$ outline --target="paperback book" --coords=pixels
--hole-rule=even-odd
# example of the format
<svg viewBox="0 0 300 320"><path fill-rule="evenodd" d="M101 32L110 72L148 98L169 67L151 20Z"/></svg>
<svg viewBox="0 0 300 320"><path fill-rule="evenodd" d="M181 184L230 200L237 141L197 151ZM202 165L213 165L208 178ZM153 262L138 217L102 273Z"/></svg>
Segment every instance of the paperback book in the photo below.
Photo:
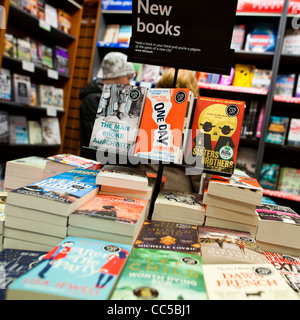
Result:
<svg viewBox="0 0 300 320"><path fill-rule="evenodd" d="M281 167L280 170L279 178L278 183L278 190L288 193L299 195L300 193L300 170L296 168L285 167Z"/></svg>
<svg viewBox="0 0 300 320"><path fill-rule="evenodd" d="M254 72L256 68L254 65L244 64L236 64L234 68L235 70L235 72L232 84L234 86L242 87L246 87L250 88L251 87L254 74Z"/></svg>
<svg viewBox="0 0 300 320"><path fill-rule="evenodd" d="M289 54L296 55L300 54L300 34L299 29L296 29L288 28L286 31L283 43L282 54Z"/></svg>
<svg viewBox="0 0 300 320"><path fill-rule="evenodd" d="M187 150L187 154L186 163L202 169L206 173L232 174L236 163L237 154L243 119L244 114L245 102L239 101L202 97L198 97L192 124L192 132L189 138L189 142Z"/></svg>
<svg viewBox="0 0 300 320"><path fill-rule="evenodd" d="M110 299L113 300L205 300L207 299L203 275L201 257L187 253L181 252L160 250L142 249L138 249L134 248L131 253L120 277Z"/></svg>
<svg viewBox="0 0 300 320"><path fill-rule="evenodd" d="M51 156L47 157L47 160L50 160L50 164L51 162L55 167L56 163L57 165L68 166L67 168L71 169L73 167L77 167L83 169L95 170L99 170L100 168L100 162L75 155L71 154L58 154Z"/></svg>
<svg viewBox="0 0 300 320"><path fill-rule="evenodd" d="M100 100L93 128L89 147L111 152L128 154L131 147L135 143L138 129L140 124L140 120L147 92L146 88L127 85L113 84L104 84L103 91Z"/></svg>
<svg viewBox="0 0 300 320"><path fill-rule="evenodd" d="M294 74L286 74L284 75L279 75L277 76L275 92L276 95L291 97L293 96L293 90L294 88L296 75Z"/></svg>
<svg viewBox="0 0 300 320"><path fill-rule="evenodd" d="M141 123L134 152L134 155L142 158L162 161L169 163L181 164L183 159L183 155L187 141L187 129L188 131L194 101L193 94L189 89L162 89L158 88L156 89L149 89L143 112Z"/></svg>
<svg viewBox="0 0 300 320"><path fill-rule="evenodd" d="M7 69L1 68L0 71L0 99L9 101L12 100L12 89L11 76L11 72Z"/></svg>
<svg viewBox="0 0 300 320"><path fill-rule="evenodd" d="M288 145L300 147L300 119L292 118L290 120L290 126L288 131L287 142Z"/></svg>
<svg viewBox="0 0 300 320"><path fill-rule="evenodd" d="M42 128L43 139L43 143L49 145L59 145L61 144L60 127L59 123L59 119L54 117L55 118L46 117L48 118L42 118L40 119Z"/></svg>
<svg viewBox="0 0 300 320"><path fill-rule="evenodd" d="M141 229L134 244L134 248L139 248L152 249L157 250L157 249L177 251L182 251L194 253L200 253L200 248L197 230L197 226L196 225L162 221L152 220L146 220L141 228Z"/></svg>
<svg viewBox="0 0 300 320"><path fill-rule="evenodd" d="M14 101L19 103L23 103L29 105L31 101L30 97L31 91L31 83L30 78L29 76L25 76L18 74L13 74L13 79L14 97Z"/></svg>
<svg viewBox="0 0 300 320"><path fill-rule="evenodd" d="M69 218L69 225L89 229L96 230L135 237L145 219L148 201L139 199L129 198L125 198L120 196L100 194L98 194L78 208L75 212L73 212Z"/></svg>
<svg viewBox="0 0 300 320"><path fill-rule="evenodd" d="M27 120L25 116L18 116L10 115L9 118L9 143L12 144L28 144L29 142L28 133Z"/></svg>
<svg viewBox="0 0 300 320"><path fill-rule="evenodd" d="M289 119L288 117L283 117L271 115L270 118L267 132L265 140L265 142L278 144L282 145L286 142L285 141L286 136L288 127Z"/></svg>
<svg viewBox="0 0 300 320"><path fill-rule="evenodd" d="M275 268L269 263L267 262L263 264L230 264L208 265L203 265L204 277L208 298L211 300L298 300L298 297L288 285Z"/></svg>
<svg viewBox="0 0 300 320"><path fill-rule="evenodd" d="M208 226L198 226L199 240L201 248L201 253L203 264L233 264L237 263L241 264L262 263L266 263L267 261L262 251L261 251L256 243L255 239L249 232Z"/></svg>
<svg viewBox="0 0 300 320"><path fill-rule="evenodd" d="M45 299L53 299L64 300L68 299L89 300L107 300L111 292L131 249L131 246L117 243L69 236L61 242L44 256L38 264L28 272L20 277L9 286L7 292L7 300L22 299L36 300Z"/></svg>
<svg viewBox="0 0 300 320"><path fill-rule="evenodd" d="M99 189L97 185L90 183L82 182L82 180L87 179L85 174L81 175L78 171L74 179L70 179L70 175L66 176L66 173L42 180L11 191L8 196L7 202L14 205L44 211L50 210L54 213L59 215L68 216L79 207L97 194ZM83 172L85 170L79 170Z"/></svg>
<svg viewBox="0 0 300 320"><path fill-rule="evenodd" d="M261 169L259 180L260 185L264 188L272 190L276 190L277 188L278 179L279 177L280 167L278 164L270 163L263 163Z"/></svg>
<svg viewBox="0 0 300 320"><path fill-rule="evenodd" d="M26 273L34 267L43 257L47 253L36 251L19 250L11 249L5 249L0 252L0 300L5 300L6 288L12 283L19 277Z"/></svg>
<svg viewBox="0 0 300 320"><path fill-rule="evenodd" d="M9 116L7 112L5 111L0 111L0 143L8 143L9 141Z"/></svg>
<svg viewBox="0 0 300 320"><path fill-rule="evenodd" d="M28 120L28 127L29 143L32 144L41 144L43 143L42 128L40 122L41 121L32 120Z"/></svg>

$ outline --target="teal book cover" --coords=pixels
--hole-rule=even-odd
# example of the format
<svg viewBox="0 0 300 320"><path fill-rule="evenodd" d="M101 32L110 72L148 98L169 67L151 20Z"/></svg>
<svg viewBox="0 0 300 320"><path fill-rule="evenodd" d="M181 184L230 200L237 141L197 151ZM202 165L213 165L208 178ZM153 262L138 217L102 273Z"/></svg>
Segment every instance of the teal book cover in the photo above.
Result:
<svg viewBox="0 0 300 320"><path fill-rule="evenodd" d="M56 176L62 179L69 179L75 181L87 183L92 184L96 184L96 177L100 170L83 169L79 168L75 168L75 169L62 173Z"/></svg>
<svg viewBox="0 0 300 320"><path fill-rule="evenodd" d="M132 247L128 245L105 241L83 238L69 236L44 256L42 260L32 269L27 273L20 277L8 287L7 294L7 299L41 299L45 298L64 299L97 300L106 300L110 294L118 276L127 258Z"/></svg>
<svg viewBox="0 0 300 320"><path fill-rule="evenodd" d="M111 296L111 300L206 300L207 298L203 274L202 260L200 256L184 252L179 252L167 250L158 250L138 248L133 248L122 273Z"/></svg>

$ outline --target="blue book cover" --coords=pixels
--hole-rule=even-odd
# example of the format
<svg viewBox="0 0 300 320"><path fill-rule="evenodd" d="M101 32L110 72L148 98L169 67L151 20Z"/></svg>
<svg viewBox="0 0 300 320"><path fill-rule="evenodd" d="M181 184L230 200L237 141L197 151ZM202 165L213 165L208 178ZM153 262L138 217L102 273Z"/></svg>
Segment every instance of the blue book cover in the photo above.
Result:
<svg viewBox="0 0 300 320"><path fill-rule="evenodd" d="M0 252L0 300L4 300L5 296L6 288L14 281L19 277L27 272L33 268L40 260L46 254L45 252L24 250L9 249L5 249Z"/></svg>
<svg viewBox="0 0 300 320"><path fill-rule="evenodd" d="M99 187L95 184L96 175L94 170L80 169L75 169L70 171L30 184L12 191L14 193L24 194L46 199L55 200L61 202L70 204L83 197L92 191Z"/></svg>
<svg viewBox="0 0 300 320"><path fill-rule="evenodd" d="M285 138L287 133L287 129L289 121L289 117L285 117L275 116L271 115L270 117L267 134L266 135L265 142L278 144L283 145L285 141Z"/></svg>
<svg viewBox="0 0 300 320"><path fill-rule="evenodd" d="M132 247L128 245L105 241L84 238L72 237L69 236L61 242L47 254L43 258L36 266L27 273L21 276L8 287L7 294L7 299L40 299L53 297L57 299L107 300L128 256Z"/></svg>

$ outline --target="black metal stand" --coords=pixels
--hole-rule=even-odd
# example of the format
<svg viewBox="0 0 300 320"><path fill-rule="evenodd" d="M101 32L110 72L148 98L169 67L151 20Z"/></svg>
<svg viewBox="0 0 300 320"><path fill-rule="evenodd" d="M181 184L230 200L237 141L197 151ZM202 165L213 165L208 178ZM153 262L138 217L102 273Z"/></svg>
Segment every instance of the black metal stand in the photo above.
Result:
<svg viewBox="0 0 300 320"><path fill-rule="evenodd" d="M157 176L155 184L154 189L152 196L151 201L149 208L149 212L148 217L151 221L152 218L153 211L154 209L154 205L158 195L159 194L162 181L163 172L164 168L164 165L160 162L158 165L158 169ZM177 79L178 75L178 70L176 67L175 70L173 83L173 87L176 88Z"/></svg>

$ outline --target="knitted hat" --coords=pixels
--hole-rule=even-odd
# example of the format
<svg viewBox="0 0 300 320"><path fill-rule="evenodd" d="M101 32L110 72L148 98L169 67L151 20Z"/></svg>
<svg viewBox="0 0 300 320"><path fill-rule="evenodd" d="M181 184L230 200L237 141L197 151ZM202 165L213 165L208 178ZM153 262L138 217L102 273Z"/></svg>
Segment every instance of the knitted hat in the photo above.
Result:
<svg viewBox="0 0 300 320"><path fill-rule="evenodd" d="M129 62L127 62L127 57L125 54L118 52L111 52L107 54L106 54L102 61L100 70L97 76L103 79L113 79L132 74L133 75L135 71L134 70L133 64Z"/></svg>

